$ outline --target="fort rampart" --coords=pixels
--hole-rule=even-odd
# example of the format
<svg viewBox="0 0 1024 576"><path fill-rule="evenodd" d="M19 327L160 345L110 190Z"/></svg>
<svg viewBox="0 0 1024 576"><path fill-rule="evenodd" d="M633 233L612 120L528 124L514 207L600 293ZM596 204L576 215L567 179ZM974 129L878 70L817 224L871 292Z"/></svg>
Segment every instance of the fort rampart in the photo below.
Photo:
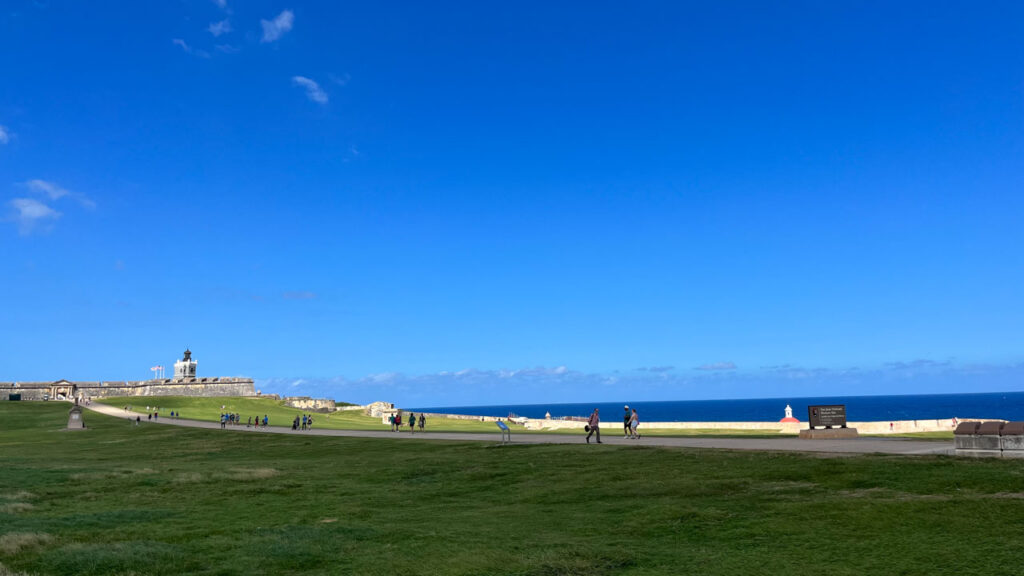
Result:
<svg viewBox="0 0 1024 576"><path fill-rule="evenodd" d="M39 401L47 399L69 399L77 397L91 398L164 396L220 397L225 396L255 396L254 381L248 378L214 378L163 379L136 381L105 381L91 382L59 380L54 382L0 382L0 401L7 401L14 395L25 401Z"/></svg>

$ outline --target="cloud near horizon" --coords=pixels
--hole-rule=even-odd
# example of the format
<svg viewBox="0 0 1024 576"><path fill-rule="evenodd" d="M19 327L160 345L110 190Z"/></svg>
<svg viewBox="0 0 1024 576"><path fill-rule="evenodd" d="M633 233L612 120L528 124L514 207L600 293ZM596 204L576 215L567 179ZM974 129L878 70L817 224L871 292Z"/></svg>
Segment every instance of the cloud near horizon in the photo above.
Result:
<svg viewBox="0 0 1024 576"><path fill-rule="evenodd" d="M284 10L272 20L265 20L261 19L261 24L263 31L261 43L266 43L273 42L279 39L286 33L292 29L294 21L294 13L290 10Z"/></svg>
<svg viewBox="0 0 1024 576"><path fill-rule="evenodd" d="M305 88L307 97L310 100L322 104L328 104L328 96L316 81L303 76L292 76L292 82L296 85Z"/></svg>
<svg viewBox="0 0 1024 576"><path fill-rule="evenodd" d="M719 371L736 370L737 368L736 364L732 362L718 362L716 363L711 363L698 366L693 369L703 371Z"/></svg>
<svg viewBox="0 0 1024 576"><path fill-rule="evenodd" d="M0 144L8 144L10 140L11 133L10 133L8 128L3 125L0 125Z"/></svg>
<svg viewBox="0 0 1024 576"><path fill-rule="evenodd" d="M749 373L736 371L675 374L670 372L588 373L570 369L565 366L491 370L470 369L415 375L392 372L377 373L354 379L343 377L317 377L257 378L257 387L266 393L302 394L364 404L379 400L395 402L400 406L413 407L556 403L723 399L752 397L769 398L791 398L898 394L920 389L923 383L935 394L961 392L965 389L994 392L1020 390L1019 382L1024 378L1024 363L997 365L958 365L950 363L924 371L912 371L884 365L869 369L843 368L805 368L789 367L781 371L767 370Z"/></svg>

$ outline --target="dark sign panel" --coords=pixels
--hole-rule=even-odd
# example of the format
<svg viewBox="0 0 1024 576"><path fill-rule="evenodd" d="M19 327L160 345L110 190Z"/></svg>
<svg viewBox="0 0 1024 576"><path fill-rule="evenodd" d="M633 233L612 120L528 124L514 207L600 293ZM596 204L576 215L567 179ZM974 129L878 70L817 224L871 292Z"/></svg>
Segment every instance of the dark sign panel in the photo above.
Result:
<svg viewBox="0 0 1024 576"><path fill-rule="evenodd" d="M847 423L845 405L823 405L819 406L808 406L808 420L811 429L819 426L828 428L835 427L841 427L845 428Z"/></svg>

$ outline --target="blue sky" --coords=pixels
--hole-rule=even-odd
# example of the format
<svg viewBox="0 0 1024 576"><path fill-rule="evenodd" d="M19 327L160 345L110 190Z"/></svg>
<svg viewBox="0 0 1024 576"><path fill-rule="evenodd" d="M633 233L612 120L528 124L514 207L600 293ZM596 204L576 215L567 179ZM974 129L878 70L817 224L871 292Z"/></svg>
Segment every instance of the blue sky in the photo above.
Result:
<svg viewBox="0 0 1024 576"><path fill-rule="evenodd" d="M1024 369L1024 193L1024 8L1018 3L686 3L682 2L364 3L187 0L140 3L13 0L0 15L0 380L141 379L191 346L203 375L251 375L265 391L329 396L359 402L383 399L412 405L1020 390Z"/></svg>

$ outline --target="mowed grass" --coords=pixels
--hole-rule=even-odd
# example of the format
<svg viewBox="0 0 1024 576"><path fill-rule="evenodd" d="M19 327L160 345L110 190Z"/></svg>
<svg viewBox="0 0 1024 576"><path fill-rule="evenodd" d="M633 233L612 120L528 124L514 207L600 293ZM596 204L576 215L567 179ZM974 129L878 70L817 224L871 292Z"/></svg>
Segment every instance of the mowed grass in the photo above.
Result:
<svg viewBox="0 0 1024 576"><path fill-rule="evenodd" d="M86 412L87 431L63 432L68 404L0 402L0 565L0 573L102 575L261 575L280 574L437 575L786 574L1010 574L1020 567L1020 534L1024 524L1024 468L1020 461L937 457L816 457L807 455L584 445L524 445L247 434L153 425L131 426L124 421Z"/></svg>
<svg viewBox="0 0 1024 576"><path fill-rule="evenodd" d="M96 400L111 406L123 408L131 404L134 411L146 414L147 404L152 412L159 405L161 418L169 418L171 412L179 413L186 419L218 421L222 412L239 413L243 427L250 417L254 420L267 416L271 426L290 426L295 417L305 414L313 414L315 428L389 431L389 424L381 424L381 419L367 416L360 410L346 410L329 413L320 413L288 407L281 401L268 398L242 397L225 397L207 398L206 397L119 397ZM440 432L493 432L497 430L494 423L431 417L427 419L425 430ZM408 412L403 417L407 422Z"/></svg>
<svg viewBox="0 0 1024 576"><path fill-rule="evenodd" d="M222 412L238 413L244 426L252 416L253 421L266 415L271 426L290 426L296 415L313 414L315 428L358 430L377 430L386 431L390 428L378 418L372 418L357 410L341 411L325 414L302 410L285 406L282 401L266 398L236 397L114 397L96 401L119 408L131 405L134 411L144 413L153 411L159 405L161 418L168 418L171 411L182 414L182 418L218 422ZM693 436L778 438L788 436L777 432L761 430L705 429L658 429L641 425L641 433L652 436L688 437ZM432 416L427 419L425 430L432 432L472 432L499 433L493 422L454 419ZM580 435L583 431L568 429L531 431L511 423L514 433L534 433ZM602 423L602 433L619 434L623 431L621 422L607 421ZM409 428L405 422L403 429Z"/></svg>

